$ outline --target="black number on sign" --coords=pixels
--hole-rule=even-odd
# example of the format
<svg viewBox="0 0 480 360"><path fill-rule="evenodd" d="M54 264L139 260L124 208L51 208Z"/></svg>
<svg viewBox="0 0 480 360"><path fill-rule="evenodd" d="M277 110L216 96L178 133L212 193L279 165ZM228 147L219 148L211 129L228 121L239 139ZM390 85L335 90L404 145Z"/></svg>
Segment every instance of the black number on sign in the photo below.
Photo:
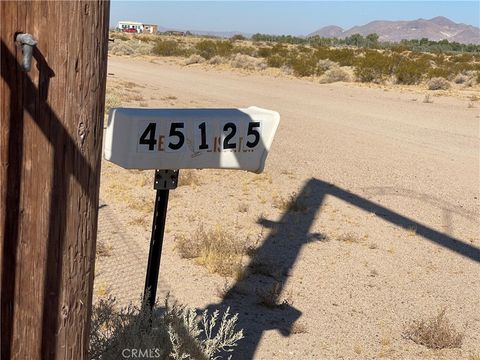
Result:
<svg viewBox="0 0 480 360"><path fill-rule="evenodd" d="M175 136L179 139L177 143L176 144L170 143L169 143L168 147L173 150L177 150L181 148L183 146L185 139L184 134L180 131L177 129L183 129L184 127L184 123L171 123L170 131L169 135L170 137Z"/></svg>
<svg viewBox="0 0 480 360"><path fill-rule="evenodd" d="M223 131L227 132L225 131L231 130L231 132L227 135L226 136L223 142L223 148L226 149L235 149L236 147L236 143L229 143L230 140L235 136L236 132L236 128L235 124L231 123L224 124Z"/></svg>
<svg viewBox="0 0 480 360"><path fill-rule="evenodd" d="M149 151L154 150L155 144L156 146L157 141L155 138L156 127L156 123L149 123L149 124L141 136L140 135L139 144L140 144L149 146Z"/></svg>
<svg viewBox="0 0 480 360"><path fill-rule="evenodd" d="M199 149L201 150L210 148L206 142L206 123L204 122L199 125L199 129L201 130L201 144L199 145Z"/></svg>
<svg viewBox="0 0 480 360"><path fill-rule="evenodd" d="M260 122L250 122L248 128L247 136L253 135L254 136L254 140L252 141L247 141L246 145L250 148L257 146L260 140L260 136L259 132L254 128L259 128L260 126Z"/></svg>

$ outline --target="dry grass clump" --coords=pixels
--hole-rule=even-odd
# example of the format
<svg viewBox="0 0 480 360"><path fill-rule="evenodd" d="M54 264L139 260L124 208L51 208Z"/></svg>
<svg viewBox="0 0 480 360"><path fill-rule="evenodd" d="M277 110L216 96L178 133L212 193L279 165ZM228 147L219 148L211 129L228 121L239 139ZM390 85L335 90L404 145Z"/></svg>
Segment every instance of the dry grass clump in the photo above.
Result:
<svg viewBox="0 0 480 360"><path fill-rule="evenodd" d="M266 69L267 65L263 59L259 59L251 56L237 53L233 57L230 62L231 66L237 68L245 69L250 70L261 70Z"/></svg>
<svg viewBox="0 0 480 360"><path fill-rule="evenodd" d="M432 101L431 98L429 94L425 94L423 101L423 103L433 103L433 99Z"/></svg>
<svg viewBox="0 0 480 360"><path fill-rule="evenodd" d="M427 84L429 90L446 90L450 88L450 83L445 79L441 77L434 77L429 80Z"/></svg>
<svg viewBox="0 0 480 360"><path fill-rule="evenodd" d="M223 64L227 62L225 58L224 58L220 56L216 55L215 56L208 60L208 64L215 65Z"/></svg>
<svg viewBox="0 0 480 360"><path fill-rule="evenodd" d="M296 193L293 193L286 198L278 196L274 198L273 203L274 207L287 212L305 212L307 209L307 207L303 200L304 199L299 198Z"/></svg>
<svg viewBox="0 0 480 360"><path fill-rule="evenodd" d="M446 316L446 310L442 309L437 315L431 318L424 320L415 321L407 327L404 333L404 337L413 341L418 344L423 345L431 349L460 348L463 340L464 335L456 330Z"/></svg>
<svg viewBox="0 0 480 360"><path fill-rule="evenodd" d="M116 42L109 44L109 52L114 55L121 56L127 55L131 55L134 53L134 49L125 42L123 41L116 41Z"/></svg>
<svg viewBox="0 0 480 360"><path fill-rule="evenodd" d="M219 274L223 276L240 277L243 273L242 260L246 250L245 244L236 239L232 233L219 226L207 231L201 224L190 236L182 235L175 236L176 247L183 258L191 259L192 258L196 259L197 263L206 267L210 272Z"/></svg>
<svg viewBox="0 0 480 360"><path fill-rule="evenodd" d="M201 56L197 54L194 54L189 57L190 58L185 59L184 63L185 65L200 64L205 62L207 60Z"/></svg>
<svg viewBox="0 0 480 360"><path fill-rule="evenodd" d="M320 77L319 82L322 83L329 83L338 82L343 81L341 82L346 82L350 81L350 77L348 73L343 69L339 67L333 67L329 69Z"/></svg>
<svg viewBox="0 0 480 360"><path fill-rule="evenodd" d="M359 238L354 234L350 233L345 233L338 236L337 236L336 240L341 242L352 243L356 243L360 242Z"/></svg>
<svg viewBox="0 0 480 360"><path fill-rule="evenodd" d="M100 257L106 257L111 256L111 251L112 253L113 248L111 244L106 244L102 241L98 240L96 246L96 255Z"/></svg>
<svg viewBox="0 0 480 360"><path fill-rule="evenodd" d="M243 330L237 330L238 314L231 315L228 307L220 319L218 309L209 315L206 309L199 317L195 310L177 304L169 305L167 297L165 304L165 309L161 309L155 306L152 312L144 303L140 308L132 304L117 310L115 298L110 297L101 300L93 306L92 312L88 358L92 360L125 358L125 349L129 349L128 356L133 355L133 350L137 351L138 358L175 359L222 359L234 350L238 343L243 337Z"/></svg>
<svg viewBox="0 0 480 360"><path fill-rule="evenodd" d="M119 95L110 91L107 89L105 100L105 113L108 114L111 108L119 107L121 104L121 99Z"/></svg>
<svg viewBox="0 0 480 360"><path fill-rule="evenodd" d="M193 185L197 186L201 184L200 178L199 177L195 172L194 170L190 170L186 169L188 170L183 170L179 172L179 177L178 186L189 186Z"/></svg>

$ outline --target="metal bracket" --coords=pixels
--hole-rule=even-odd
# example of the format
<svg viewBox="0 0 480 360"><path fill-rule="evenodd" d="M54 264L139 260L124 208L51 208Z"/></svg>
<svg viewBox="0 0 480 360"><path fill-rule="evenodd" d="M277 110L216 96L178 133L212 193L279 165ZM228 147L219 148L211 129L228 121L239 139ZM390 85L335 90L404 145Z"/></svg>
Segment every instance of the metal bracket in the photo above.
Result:
<svg viewBox="0 0 480 360"><path fill-rule="evenodd" d="M31 63L33 52L33 47L37 45L37 40L35 40L31 34L24 33L20 33L16 35L15 41L21 45L22 49L23 58L22 63L22 70L25 72L29 72L31 68Z"/></svg>
<svg viewBox="0 0 480 360"><path fill-rule="evenodd" d="M155 190L171 190L176 188L178 183L179 170L155 170L154 187Z"/></svg>

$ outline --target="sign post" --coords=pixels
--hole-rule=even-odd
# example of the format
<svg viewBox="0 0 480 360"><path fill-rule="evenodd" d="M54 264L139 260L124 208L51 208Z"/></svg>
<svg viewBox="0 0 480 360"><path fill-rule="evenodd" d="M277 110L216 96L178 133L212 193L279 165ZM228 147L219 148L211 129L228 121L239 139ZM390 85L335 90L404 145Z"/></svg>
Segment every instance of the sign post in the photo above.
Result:
<svg viewBox="0 0 480 360"><path fill-rule="evenodd" d="M168 204L169 190L177 188L179 170L156 170L155 174L154 187L156 194L153 219L151 239L149 253L146 276L143 299L144 304L152 308L155 303L159 272L164 233Z"/></svg>
<svg viewBox="0 0 480 360"><path fill-rule="evenodd" d="M150 247L144 291L144 304L153 307L155 302L168 201L169 190L176 188L178 180L178 169L235 169L261 173L280 120L279 113L255 107L250 107L245 109L159 109L117 108L111 109L105 139L105 159L127 169L155 169L155 184L156 196Z"/></svg>

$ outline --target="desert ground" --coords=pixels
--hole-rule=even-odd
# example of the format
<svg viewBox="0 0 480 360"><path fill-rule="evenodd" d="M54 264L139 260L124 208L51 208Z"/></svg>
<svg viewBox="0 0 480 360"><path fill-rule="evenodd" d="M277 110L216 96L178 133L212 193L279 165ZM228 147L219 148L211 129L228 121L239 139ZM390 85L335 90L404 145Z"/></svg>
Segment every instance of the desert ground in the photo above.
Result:
<svg viewBox="0 0 480 360"><path fill-rule="evenodd" d="M185 184L171 191L158 292L160 303L168 294L180 303L202 310L224 309L229 306L239 317L239 327L244 329L245 336L232 356L236 359L480 359L480 266L479 139L480 103L465 96L436 96L420 88L368 87L345 83L321 84L306 80L196 66L185 66L169 61L109 56L107 88L122 95L123 106L189 108L258 106L280 112L281 122L263 173L259 175L240 171L210 170L179 171L190 176ZM98 235L99 251L96 264L95 299L109 295L115 296L120 304L139 301L144 285L154 198L153 171L128 171L103 160L102 167ZM187 238L201 226L207 229L223 229L252 248L243 260L247 270L243 276L221 276L194 260L181 257L175 242L182 236ZM464 336L461 347L441 350L430 349L407 338L404 333L411 323L436 316L444 309L452 327ZM261 297L273 289L278 293L278 306L266 307ZM281 205L290 199L300 208L293 212ZM262 261L268 272L254 265Z"/></svg>

